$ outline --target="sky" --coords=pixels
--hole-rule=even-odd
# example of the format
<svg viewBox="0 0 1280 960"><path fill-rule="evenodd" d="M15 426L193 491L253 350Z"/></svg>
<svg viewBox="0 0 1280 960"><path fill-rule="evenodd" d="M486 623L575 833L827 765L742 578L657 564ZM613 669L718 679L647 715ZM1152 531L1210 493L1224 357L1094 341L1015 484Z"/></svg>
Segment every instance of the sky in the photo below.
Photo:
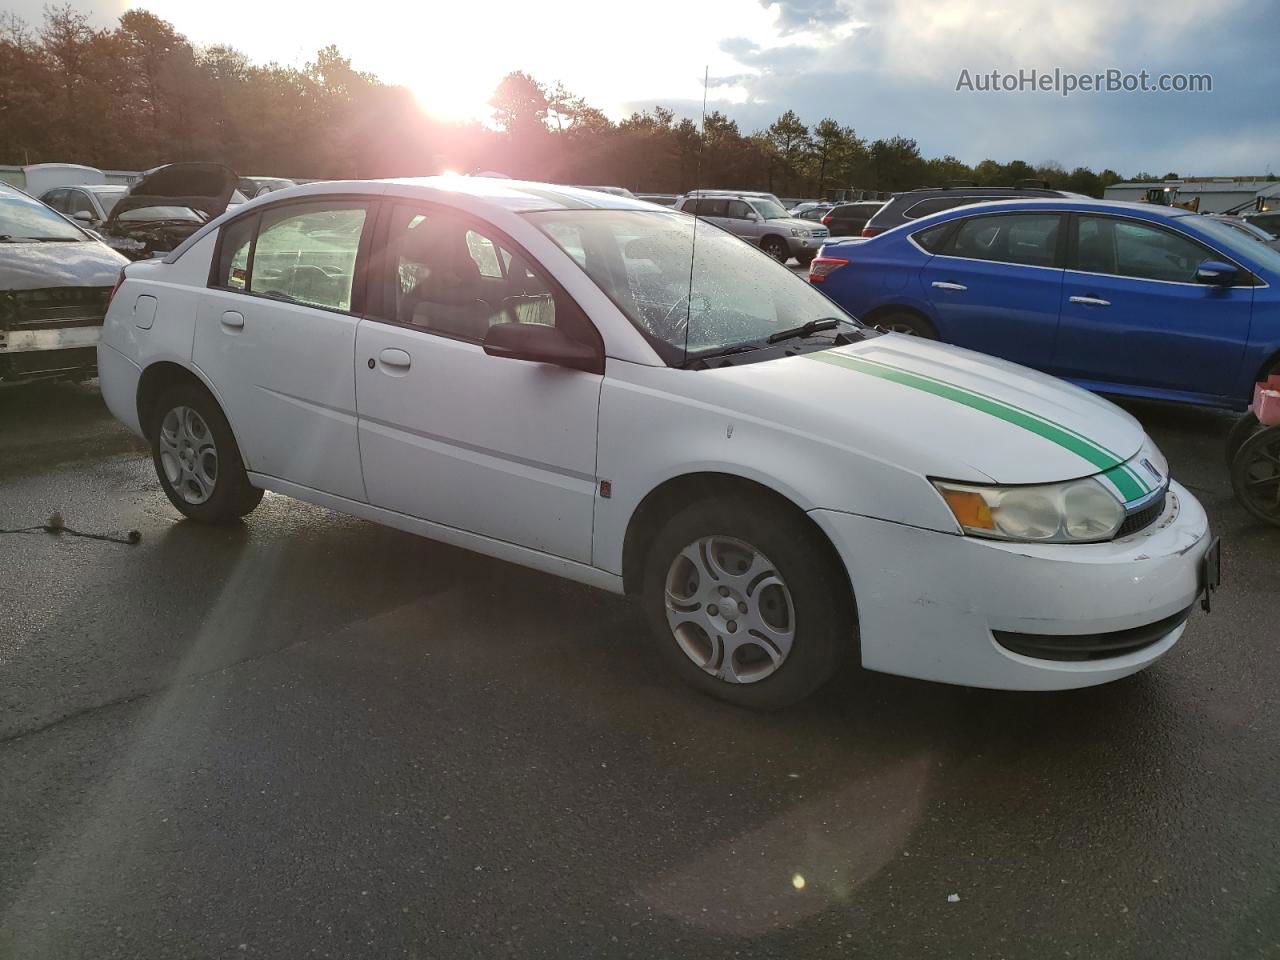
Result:
<svg viewBox="0 0 1280 960"><path fill-rule="evenodd" d="M709 70L708 110L721 109L748 131L765 126L788 108L810 124L830 116L868 138L901 135L916 139L926 157L950 154L970 164L986 158L1147 172L1210 176L1280 173L1280 54L1280 6L1273 0L1072 0L649 0L645 4L574 0L486 0L482 3L381 0L306 6L257 0L71 0L100 26L109 26L124 9L139 5L168 20L197 45L230 44L257 61L301 65L333 42L361 69L414 90L425 109L447 118L487 117L486 99L502 75L520 68L548 85L558 80L615 119L659 103L695 119L701 109L704 70ZM1053 92L956 90L960 77L1023 71L1085 73L1209 74L1212 93ZM39 22L43 0L9 0L7 6L32 23Z"/></svg>

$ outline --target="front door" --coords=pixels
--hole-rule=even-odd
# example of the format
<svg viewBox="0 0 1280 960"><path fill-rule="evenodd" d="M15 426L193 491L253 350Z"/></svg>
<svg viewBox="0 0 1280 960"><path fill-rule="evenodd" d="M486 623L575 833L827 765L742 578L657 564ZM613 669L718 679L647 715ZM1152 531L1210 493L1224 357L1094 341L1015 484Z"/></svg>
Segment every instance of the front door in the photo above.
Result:
<svg viewBox="0 0 1280 960"><path fill-rule="evenodd" d="M278 204L228 224L223 230L212 286L199 302L192 362L208 376L235 432L248 470L356 501L365 500L358 450L353 366L358 318L353 315L353 298L360 294L353 280L370 210L364 201L319 200Z"/></svg>
<svg viewBox="0 0 1280 960"><path fill-rule="evenodd" d="M553 323L586 338L595 334L575 304L517 249L488 226L433 207L389 202L375 281L380 284L379 319L365 319L358 329L356 347L360 449L370 504L587 564L591 559L598 404L602 378L598 374L485 355L482 344L489 326L495 322Z"/></svg>
<svg viewBox="0 0 1280 960"><path fill-rule="evenodd" d="M1249 335L1253 298L1252 286L1220 287L1195 282L1197 269L1203 261L1228 259L1186 236L1150 223L1113 217L1077 216L1075 254L1064 283L1061 322L1054 360L1055 373L1100 387L1129 385L1170 391L1195 399L1231 397Z"/></svg>

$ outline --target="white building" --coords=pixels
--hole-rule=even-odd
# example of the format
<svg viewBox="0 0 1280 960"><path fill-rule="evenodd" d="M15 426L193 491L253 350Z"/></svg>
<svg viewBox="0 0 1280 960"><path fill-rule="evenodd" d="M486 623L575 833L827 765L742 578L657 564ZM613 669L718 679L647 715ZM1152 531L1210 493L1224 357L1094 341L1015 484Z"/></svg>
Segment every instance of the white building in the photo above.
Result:
<svg viewBox="0 0 1280 960"><path fill-rule="evenodd" d="M1210 178L1191 180L1171 180L1156 182L1127 182L1114 184L1105 189L1104 199L1119 201L1142 201L1151 188L1176 187L1178 191L1177 201L1184 204L1199 196L1199 213L1240 212L1254 209L1255 201L1262 197L1263 209L1280 209L1280 181L1253 179Z"/></svg>

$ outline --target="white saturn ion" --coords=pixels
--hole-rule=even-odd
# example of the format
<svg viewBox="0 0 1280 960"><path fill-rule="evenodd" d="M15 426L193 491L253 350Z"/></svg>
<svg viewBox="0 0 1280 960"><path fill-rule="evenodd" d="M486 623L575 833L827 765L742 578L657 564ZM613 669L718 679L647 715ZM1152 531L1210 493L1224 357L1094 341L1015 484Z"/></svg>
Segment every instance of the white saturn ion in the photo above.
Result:
<svg viewBox="0 0 1280 960"><path fill-rule="evenodd" d="M129 264L114 292L97 355L103 395L114 415L150 442L162 488L180 512L199 522L236 522L268 490L616 592L638 595L666 659L691 684L733 703L770 709L799 700L827 680L847 653L877 671L979 687L1048 690L1099 684L1142 670L1175 645L1198 598L1217 584L1218 551L1200 504L1168 475L1166 461L1133 417L1085 391L997 359L863 326L799 277L731 234L675 211L611 194L503 179L448 177L402 181L317 183L260 196L206 225L165 258Z"/></svg>

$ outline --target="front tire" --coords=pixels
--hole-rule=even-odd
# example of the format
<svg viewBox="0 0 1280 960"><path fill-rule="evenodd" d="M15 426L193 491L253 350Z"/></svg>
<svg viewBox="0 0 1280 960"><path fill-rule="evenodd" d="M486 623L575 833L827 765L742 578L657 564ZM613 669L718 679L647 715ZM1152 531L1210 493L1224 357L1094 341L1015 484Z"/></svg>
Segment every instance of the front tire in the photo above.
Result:
<svg viewBox="0 0 1280 960"><path fill-rule="evenodd" d="M1231 475L1233 490L1242 504L1254 517L1276 526L1280 526L1280 427L1269 427L1256 431L1241 445L1232 462Z"/></svg>
<svg viewBox="0 0 1280 960"><path fill-rule="evenodd" d="M760 243L761 249L779 262L785 264L790 257L790 252L786 241L781 238L774 236L769 236L762 239Z"/></svg>
<svg viewBox="0 0 1280 960"><path fill-rule="evenodd" d="M202 523L220 525L234 523L254 509L263 497L263 491L250 485L231 428L219 406L206 389L194 383L178 383L164 391L152 408L148 433L158 478L171 503L188 518Z"/></svg>
<svg viewBox="0 0 1280 960"><path fill-rule="evenodd" d="M647 556L641 601L662 655L683 680L703 692L736 705L763 710L781 709L804 699L832 677L845 655L856 647L853 606L847 581L827 542L802 518L758 498L735 495L694 502L670 518L658 533Z"/></svg>

